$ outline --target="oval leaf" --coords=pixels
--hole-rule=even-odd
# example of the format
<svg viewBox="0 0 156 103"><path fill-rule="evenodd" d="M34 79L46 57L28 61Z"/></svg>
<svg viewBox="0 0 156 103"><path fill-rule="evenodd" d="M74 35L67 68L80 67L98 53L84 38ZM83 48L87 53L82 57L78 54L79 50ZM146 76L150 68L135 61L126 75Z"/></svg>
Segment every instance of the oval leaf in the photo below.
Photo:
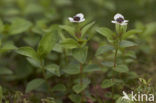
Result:
<svg viewBox="0 0 156 103"><path fill-rule="evenodd" d="M38 78L39 79L34 79L27 84L26 89L26 93L31 92L33 90L35 90L41 86L45 81L45 80Z"/></svg>
<svg viewBox="0 0 156 103"><path fill-rule="evenodd" d="M51 73L57 76L58 76L62 75L60 73L59 66L55 64L51 64L45 67L45 69Z"/></svg>
<svg viewBox="0 0 156 103"><path fill-rule="evenodd" d="M45 55L49 53L50 53L54 46L56 42L58 37L57 36L57 31L53 32L51 32L44 35L40 41L38 48L38 52L40 56Z"/></svg>
<svg viewBox="0 0 156 103"><path fill-rule="evenodd" d="M9 29L10 34L15 35L15 34L19 34L28 30L32 25L32 23L27 20L26 20L22 18L16 18L11 21L10 31Z"/></svg>
<svg viewBox="0 0 156 103"><path fill-rule="evenodd" d="M115 81L114 83L112 79L106 79L102 82L101 87L105 89L106 88L113 87L111 86L115 85Z"/></svg>
<svg viewBox="0 0 156 103"><path fill-rule="evenodd" d="M105 53L105 52L109 52L113 50L115 48L113 46L107 45L105 46L100 46L96 52L96 56L98 56Z"/></svg>
<svg viewBox="0 0 156 103"><path fill-rule="evenodd" d="M76 38L75 33L75 29L73 27L66 25L61 25L60 28L68 32L72 37Z"/></svg>
<svg viewBox="0 0 156 103"><path fill-rule="evenodd" d="M111 42L113 40L113 36L115 36L115 33L108 28L103 28L105 27L101 28L97 28L97 30L96 31L103 36L106 37L109 42Z"/></svg>
<svg viewBox="0 0 156 103"><path fill-rule="evenodd" d="M81 33L82 37L86 37L85 36L87 32L95 23L96 22L92 22L88 24L84 27L83 28Z"/></svg>
<svg viewBox="0 0 156 103"><path fill-rule="evenodd" d="M81 63L83 63L81 64L85 63L87 56L88 51L88 47L83 47L85 48L77 48L72 51L72 56Z"/></svg>
<svg viewBox="0 0 156 103"><path fill-rule="evenodd" d="M25 56L30 57L32 58L37 56L35 50L33 48L29 47L19 47L21 48L17 49L17 53Z"/></svg>
<svg viewBox="0 0 156 103"><path fill-rule="evenodd" d="M120 47L124 47L122 48L128 47L137 46L137 44L133 42L125 40L124 40L120 42Z"/></svg>
<svg viewBox="0 0 156 103"><path fill-rule="evenodd" d="M61 42L61 43L64 48L69 49L77 48L78 47L78 43L73 39L69 38L66 39Z"/></svg>
<svg viewBox="0 0 156 103"><path fill-rule="evenodd" d="M127 66L125 65L118 65L115 69L114 67L114 71L121 73L125 73L129 72L129 70Z"/></svg>
<svg viewBox="0 0 156 103"><path fill-rule="evenodd" d="M139 33L141 33L143 31L139 29L134 29L129 31L125 33L124 33L122 38L125 39L131 36L132 35Z"/></svg>

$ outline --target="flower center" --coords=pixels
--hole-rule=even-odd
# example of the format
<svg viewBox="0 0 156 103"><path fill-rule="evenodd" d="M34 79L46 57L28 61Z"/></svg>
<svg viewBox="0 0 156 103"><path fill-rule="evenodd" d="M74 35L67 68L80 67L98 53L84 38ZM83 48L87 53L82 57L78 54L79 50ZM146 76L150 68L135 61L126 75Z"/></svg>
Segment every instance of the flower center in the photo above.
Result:
<svg viewBox="0 0 156 103"><path fill-rule="evenodd" d="M123 18L119 18L116 20L118 23L121 23L125 20Z"/></svg>
<svg viewBox="0 0 156 103"><path fill-rule="evenodd" d="M75 16L72 18L76 21L80 21L80 17L76 16Z"/></svg>

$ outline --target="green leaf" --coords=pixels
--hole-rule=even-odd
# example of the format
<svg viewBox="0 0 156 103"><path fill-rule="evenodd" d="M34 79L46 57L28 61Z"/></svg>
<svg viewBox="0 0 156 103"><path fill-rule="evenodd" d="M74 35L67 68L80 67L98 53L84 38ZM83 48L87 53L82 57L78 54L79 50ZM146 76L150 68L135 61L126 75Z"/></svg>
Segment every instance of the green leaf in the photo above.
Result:
<svg viewBox="0 0 156 103"><path fill-rule="evenodd" d="M152 22L150 23L145 26L145 30L142 35L142 36L146 38L147 37L148 37L156 32L155 26L156 28L156 22Z"/></svg>
<svg viewBox="0 0 156 103"><path fill-rule="evenodd" d="M33 90L35 90L41 86L45 81L45 80L38 78L36 79L34 79L27 84L26 89L26 93L31 92Z"/></svg>
<svg viewBox="0 0 156 103"><path fill-rule="evenodd" d="M15 34L19 34L28 30L32 25L32 23L22 18L15 18L11 21L10 32L9 30L10 34L15 35Z"/></svg>
<svg viewBox="0 0 156 103"><path fill-rule="evenodd" d="M85 36L88 31L95 23L96 22L92 22L88 24L84 27L83 27L81 32L82 38L85 37Z"/></svg>
<svg viewBox="0 0 156 103"><path fill-rule="evenodd" d="M0 87L0 103L2 103L3 95L3 90L1 86Z"/></svg>
<svg viewBox="0 0 156 103"><path fill-rule="evenodd" d="M114 83L112 79L106 79L102 82L101 87L105 89L106 88L113 87L111 86L115 85L115 81Z"/></svg>
<svg viewBox="0 0 156 103"><path fill-rule="evenodd" d="M84 47L82 48L77 48L72 51L72 56L81 63L82 63L82 64L86 62L87 55L88 51L88 47Z"/></svg>
<svg viewBox="0 0 156 103"><path fill-rule="evenodd" d="M0 39L0 47L1 49L2 42Z"/></svg>
<svg viewBox="0 0 156 103"><path fill-rule="evenodd" d="M128 73L129 71L128 67L125 65L118 65L115 69L114 67L114 71L121 73Z"/></svg>
<svg viewBox="0 0 156 103"><path fill-rule="evenodd" d="M17 49L17 53L28 57L35 58L37 57L37 55L34 49L30 47L19 47L21 48Z"/></svg>
<svg viewBox="0 0 156 103"><path fill-rule="evenodd" d="M18 48L12 43L14 42L6 42L0 49L0 53L3 52L1 53L7 52L11 50L16 50Z"/></svg>
<svg viewBox="0 0 156 103"><path fill-rule="evenodd" d="M55 51L59 53L63 53L63 49L61 45L61 44L58 43L57 45L56 43L53 49L53 51Z"/></svg>
<svg viewBox="0 0 156 103"><path fill-rule="evenodd" d="M106 62L102 62L102 65L109 68L114 66L114 63L112 62L106 61L108 62L104 61Z"/></svg>
<svg viewBox="0 0 156 103"><path fill-rule="evenodd" d="M4 28L4 26L2 20L0 18L0 33L2 33Z"/></svg>
<svg viewBox="0 0 156 103"><path fill-rule="evenodd" d="M60 28L68 32L72 37L76 38L75 34L75 30L74 27L69 26L65 25L61 25Z"/></svg>
<svg viewBox="0 0 156 103"><path fill-rule="evenodd" d="M64 84L59 84L55 85L52 89L52 91L56 91L65 92L66 90L66 88Z"/></svg>
<svg viewBox="0 0 156 103"><path fill-rule="evenodd" d="M83 72L89 72L87 73L91 72L100 71L102 70L98 65L94 64L90 64L86 66L85 65Z"/></svg>
<svg viewBox="0 0 156 103"><path fill-rule="evenodd" d="M69 38L66 39L61 42L61 44L64 48L69 49L77 48L79 44L73 39Z"/></svg>
<svg viewBox="0 0 156 103"><path fill-rule="evenodd" d="M74 94L70 94L69 96L70 100L74 103L81 103L81 96L79 95Z"/></svg>
<svg viewBox="0 0 156 103"><path fill-rule="evenodd" d="M132 79L130 80L137 79L139 77L137 73L135 72L129 72L127 76L127 79Z"/></svg>
<svg viewBox="0 0 156 103"><path fill-rule="evenodd" d="M38 48L38 52L40 56L45 55L46 55L51 52L51 51L56 43L57 39L57 32L56 31L54 32L50 32L44 35L40 41L39 44Z"/></svg>
<svg viewBox="0 0 156 103"><path fill-rule="evenodd" d="M125 39L131 36L132 35L139 33L141 33L143 31L139 29L134 29L132 30L131 30L123 34L122 38Z"/></svg>
<svg viewBox="0 0 156 103"><path fill-rule="evenodd" d="M11 71L11 70L7 68L1 67L0 70L0 75L9 75L14 73Z"/></svg>
<svg viewBox="0 0 156 103"><path fill-rule="evenodd" d="M72 89L73 89L75 93L79 94L80 93L85 89L87 88L90 83L90 80L88 79L83 79L83 83L81 85L79 80L79 83L75 84Z"/></svg>
<svg viewBox="0 0 156 103"><path fill-rule="evenodd" d="M34 66L40 68L41 68L40 60L38 59L28 57L26 58L29 62L30 63Z"/></svg>
<svg viewBox="0 0 156 103"><path fill-rule="evenodd" d="M66 66L63 70L63 72L65 72L67 74L71 75L75 75L80 73L80 66L77 64L70 64Z"/></svg>
<svg viewBox="0 0 156 103"><path fill-rule="evenodd" d="M46 70L55 75L60 77L61 74L60 73L59 66L55 64L49 64L51 65L47 65L45 68Z"/></svg>
<svg viewBox="0 0 156 103"><path fill-rule="evenodd" d="M115 33L108 28L107 28L101 27L103 28L97 28L97 30L96 31L103 36L106 37L109 42L111 42L113 40L113 36L115 36Z"/></svg>
<svg viewBox="0 0 156 103"><path fill-rule="evenodd" d="M128 47L137 46L137 44L133 42L125 40L124 40L120 42L120 47L124 47L122 48Z"/></svg>
<svg viewBox="0 0 156 103"><path fill-rule="evenodd" d="M98 56L107 52L109 52L113 50L114 48L114 47L110 45L106 45L104 46L100 46L96 52L96 56Z"/></svg>

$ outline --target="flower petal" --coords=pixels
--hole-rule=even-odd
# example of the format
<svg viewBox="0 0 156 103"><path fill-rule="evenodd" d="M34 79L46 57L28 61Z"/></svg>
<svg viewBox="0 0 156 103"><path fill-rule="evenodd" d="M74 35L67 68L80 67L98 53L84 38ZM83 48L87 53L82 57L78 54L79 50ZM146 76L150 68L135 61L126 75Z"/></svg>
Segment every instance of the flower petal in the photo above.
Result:
<svg viewBox="0 0 156 103"><path fill-rule="evenodd" d="M110 21L113 23L117 23L117 21Z"/></svg>
<svg viewBox="0 0 156 103"><path fill-rule="evenodd" d="M124 16L122 14L118 13L114 16L114 20L115 20L119 18L123 18L124 20Z"/></svg>
<svg viewBox="0 0 156 103"><path fill-rule="evenodd" d="M79 13L75 15L81 18L79 19L83 19L84 18L84 14L80 13Z"/></svg>
<svg viewBox="0 0 156 103"><path fill-rule="evenodd" d="M85 21L85 18L82 18L82 20L81 18L79 22L81 22Z"/></svg>
<svg viewBox="0 0 156 103"><path fill-rule="evenodd" d="M124 20L125 23L129 22L127 21L129 20Z"/></svg>
<svg viewBox="0 0 156 103"><path fill-rule="evenodd" d="M67 19L71 22L74 22L74 19L71 17L70 17Z"/></svg>

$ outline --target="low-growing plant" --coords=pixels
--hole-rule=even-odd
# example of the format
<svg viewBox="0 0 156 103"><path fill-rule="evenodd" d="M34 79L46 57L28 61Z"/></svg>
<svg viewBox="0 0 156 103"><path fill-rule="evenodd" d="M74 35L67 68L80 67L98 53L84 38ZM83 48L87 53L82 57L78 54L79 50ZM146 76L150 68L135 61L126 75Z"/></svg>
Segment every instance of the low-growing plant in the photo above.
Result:
<svg viewBox="0 0 156 103"><path fill-rule="evenodd" d="M85 0L80 2L79 0L71 1L73 0L37 0L39 1L31 0L13 0L2 0L0 3L0 13L1 17L0 22L0 96L0 103L140 103L137 101L131 101L122 97L125 96L131 97L131 91L141 94L142 93L151 94L155 92L155 88L152 81L154 77L155 63L156 60L155 55L155 38L153 34L155 33L155 22L148 22L151 20L153 21L155 16L147 16L147 14L151 14L154 1L141 0L131 1L125 1L121 0L117 1L101 0ZM67 17L75 12L74 11L83 11L86 15L82 13L78 13L72 17ZM120 11L126 15L125 18L122 14L118 13L114 15L114 20L111 20L115 11ZM126 7L127 7L127 12L122 12L121 10ZM129 7L130 4L136 6L133 8ZM117 3L121 3L122 5L118 7ZM148 3L149 7L146 7L146 3ZM142 102L147 103L147 100Z"/></svg>

